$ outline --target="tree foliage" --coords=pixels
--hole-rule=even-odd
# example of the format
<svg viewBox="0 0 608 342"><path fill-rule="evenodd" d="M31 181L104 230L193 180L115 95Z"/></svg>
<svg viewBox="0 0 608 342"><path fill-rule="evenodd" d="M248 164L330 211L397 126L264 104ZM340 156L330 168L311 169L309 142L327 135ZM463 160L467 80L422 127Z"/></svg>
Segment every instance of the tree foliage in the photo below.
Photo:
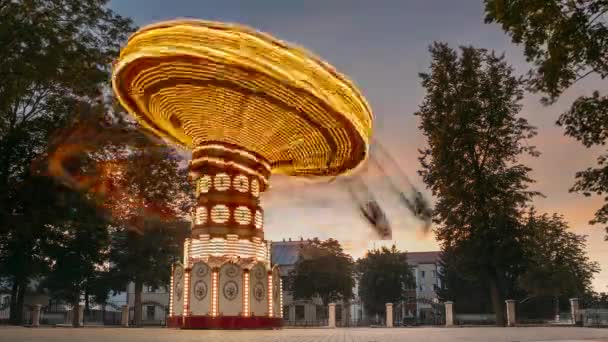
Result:
<svg viewBox="0 0 608 342"><path fill-rule="evenodd" d="M550 216L546 214L539 215L532 208L528 214L525 222L526 234L525 244L528 263L526 270L519 278L519 284L528 294L538 296L568 297L566 298L580 297L587 293L592 291L592 280L595 273L599 272L599 264L589 260L586 251L586 237L569 231L568 225L561 216L554 214Z"/></svg>
<svg viewBox="0 0 608 342"><path fill-rule="evenodd" d="M527 176L531 169L517 161L522 154L539 155L534 147L527 144L527 140L536 134L535 128L528 124L527 120L517 116L521 108L519 103L523 94L523 83L506 63L503 56L471 47L462 47L459 54L444 43L434 43L430 48L432 59L430 73L421 74L422 84L427 93L416 114L420 119L420 127L427 140L427 147L421 150L421 176L437 199L434 215L437 236L443 251L458 251L450 261L455 270L467 278L480 282L489 289L498 324L504 322L504 299L512 285L514 277L522 271L523 250L519 241L523 232L519 223L520 211L537 192L527 189L532 180Z"/></svg>
<svg viewBox="0 0 608 342"><path fill-rule="evenodd" d="M183 242L189 231L189 223L184 221L163 221L156 218L142 220L144 234L131 229L119 229L112 234L112 240L110 250L110 267L106 276L110 279L109 283L114 290L119 291L124 290L131 281L134 285L134 319L136 327L141 324L142 314L142 293L144 284L155 288L165 287L169 285L171 265L177 261L182 253Z"/></svg>
<svg viewBox="0 0 608 342"><path fill-rule="evenodd" d="M55 298L66 300L75 307L79 304L82 294L96 279L99 270L107 259L109 236L107 227L108 223L98 210L87 200L80 197L86 196L71 190L67 190L62 193L64 199L60 210L64 211L67 218L58 223L48 227L48 235L53 235L47 254L50 264L50 269L45 275L44 285ZM73 322L74 326L79 326L79 317L75 313Z"/></svg>
<svg viewBox="0 0 608 342"><path fill-rule="evenodd" d="M120 45L134 29L130 20L117 15L105 7L106 0L2 0L0 4L0 42L4 48L0 52L0 73L2 80L0 87L0 234L1 238L0 257L1 267L12 284L11 318L14 323L20 323L24 294L30 279L38 274L41 269L48 268L48 258L42 255L43 248L55 236L49 233L49 227L61 227L69 219L62 216L54 197L58 186L51 180L43 180L40 173L32 170L32 161L45 157L49 150L49 139L56 129L66 124L76 111L79 102L93 102L99 95L109 79L110 62L117 55Z"/></svg>
<svg viewBox="0 0 608 342"><path fill-rule="evenodd" d="M364 305L366 312L373 315L384 313L386 303L395 303L406 299L406 291L410 289L415 288L416 284L412 269L407 262L407 256L405 252L398 251L394 245L390 249L383 247L379 249L369 251L365 257L357 260L358 288L358 294Z"/></svg>
<svg viewBox="0 0 608 342"><path fill-rule="evenodd" d="M309 241L307 245L303 247L294 268L289 274L286 289L291 292L294 298L301 299L308 299L319 298L323 301L323 305L340 300L348 300L353 297L354 275L354 263L351 257L344 252L338 241L331 239L321 241L316 238Z"/></svg>
<svg viewBox="0 0 608 342"><path fill-rule="evenodd" d="M503 30L510 34L514 43L523 44L525 56L534 66L529 75L529 85L532 90L541 92L547 95L542 101L547 104L553 103L564 91L580 80L590 76L598 77L604 79L608 74L608 0L485 0L486 22L497 22L502 26ZM570 109L562 114L557 121L558 125L565 127L565 134L575 138L587 147L605 145L608 138L608 97L595 90L592 94L579 97L572 105ZM592 194L603 195L608 194L608 154L604 153L597 158L597 165L576 173L576 181L571 191L582 193L588 197ZM606 203L596 212L591 224L608 225L608 197L605 197ZM607 238L608 240L608 226L606 226Z"/></svg>
<svg viewBox="0 0 608 342"><path fill-rule="evenodd" d="M134 314L136 326L141 323L141 295L144 284L153 287L167 286L170 278L171 265L181 254L183 240L189 232L189 223L183 219L193 201L186 170L179 165L181 160L174 150L160 146L150 141L147 145L131 146L125 150L117 149L116 153L122 157L113 159L119 161L113 170L112 185L115 190L106 199L106 204L111 210L113 219L117 227L112 237L109 274L116 289L123 288L130 282L135 283L135 303Z"/></svg>

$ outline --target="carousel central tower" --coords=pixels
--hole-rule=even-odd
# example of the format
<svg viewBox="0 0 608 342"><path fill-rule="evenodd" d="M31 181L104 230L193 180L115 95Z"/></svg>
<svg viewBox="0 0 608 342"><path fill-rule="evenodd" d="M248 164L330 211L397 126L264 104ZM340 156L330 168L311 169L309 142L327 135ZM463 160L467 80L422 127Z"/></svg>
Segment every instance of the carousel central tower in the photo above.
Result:
<svg viewBox="0 0 608 342"><path fill-rule="evenodd" d="M264 212L260 204L260 195L269 188L270 175L274 173L301 177L336 176L351 172L367 159L372 126L372 114L368 104L352 83L326 63L306 51L244 26L197 20L175 20L144 27L130 38L114 66L112 85L119 102L146 129L169 143L193 151L188 171L196 189L196 204L193 208L191 237L184 242L183 262L174 265L171 280L169 326L186 328L272 328L282 325L282 286L278 270L270 262L270 247L264 238Z"/></svg>

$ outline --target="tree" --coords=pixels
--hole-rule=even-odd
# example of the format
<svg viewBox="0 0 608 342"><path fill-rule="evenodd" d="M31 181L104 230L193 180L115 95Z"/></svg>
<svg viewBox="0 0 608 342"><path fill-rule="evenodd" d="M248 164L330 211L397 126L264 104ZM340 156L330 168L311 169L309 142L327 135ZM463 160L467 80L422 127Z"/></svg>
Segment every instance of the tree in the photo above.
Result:
<svg viewBox="0 0 608 342"><path fill-rule="evenodd" d="M50 202L32 200L21 201L32 188L28 183L38 183L40 175L31 171L32 161L44 155L47 151L49 137L54 130L67 122L66 118L73 114L79 101L90 102L99 95L102 87L108 83L110 62L118 53L120 45L134 29L130 20L121 17L104 7L106 0L17 0L13 1L0 1L0 42L4 48L0 52L0 74L3 80L0 86L0 206L1 266L12 283L11 298L11 322L19 324L24 292L30 279L40 270L31 259L40 259L40 241L44 241L45 224L38 219L44 217L38 214L48 210ZM36 196L43 197L49 195L43 186L32 193ZM52 221L56 211L49 211L48 219Z"/></svg>
<svg viewBox="0 0 608 342"><path fill-rule="evenodd" d="M354 280L353 276L354 268L354 262L350 256L344 252L339 242L332 239L321 241L317 238L308 241L307 245L303 247L293 270L290 271L287 283L287 290L291 292L294 298L301 299L309 299L320 298L325 306L332 302L340 300L350 300L353 296L353 292Z"/></svg>
<svg viewBox="0 0 608 342"><path fill-rule="evenodd" d="M186 170L179 165L181 160L173 149L150 142L145 143L118 149L110 155L121 156L113 172L113 191L105 199L105 206L110 210L117 229L112 235L110 258L111 266L109 272L116 290L123 288L130 282L135 283L134 310L135 325L141 325L141 296L144 284L155 287L165 286L169 283L171 264L181 255L182 243L189 232L189 223L180 218L188 214L192 199Z"/></svg>
<svg viewBox="0 0 608 342"><path fill-rule="evenodd" d="M526 119L517 116L521 108L519 102L523 96L522 82L505 62L503 56L471 47L462 47L460 55L444 43L434 43L430 48L432 59L430 73L421 74L422 84L427 93L416 114L421 120L420 127L427 140L428 146L421 150L420 160L422 168L419 172L437 200L433 220L437 224L436 233L443 251L458 250L449 261L455 271L481 284L488 289L498 324L504 324L504 298L508 295L517 274L522 271L523 252L520 240L523 230L519 221L521 208L538 192L527 190L531 180L528 175L530 168L517 162L521 154L538 155L534 147L524 142L536 134L535 128L529 125Z"/></svg>
<svg viewBox="0 0 608 342"><path fill-rule="evenodd" d="M394 244L390 249L383 247L379 249L369 251L365 257L357 260L358 286L359 297L364 304L366 312L373 315L384 313L386 303L395 303L406 299L406 290L415 288L416 284L412 269L408 264L406 253L398 251Z"/></svg>
<svg viewBox="0 0 608 342"><path fill-rule="evenodd" d="M476 280L461 274L452 266L451 260L460 253L456 250L444 250L441 255L439 271L438 273L441 285L436 291L438 297L442 302L451 301L455 303L454 312L461 314L472 313L476 314L481 313L488 313L492 312L492 303L486 286Z"/></svg>
<svg viewBox="0 0 608 342"><path fill-rule="evenodd" d="M608 74L608 0L584 0L578 1L556 0L485 0L486 23L498 22L504 31L510 34L514 43L523 44L525 57L535 65L529 74L529 84L531 90L546 94L542 101L546 104L553 104L564 91L580 80L592 76L604 79ZM559 117L557 124L565 127L565 134L575 138L587 147L604 146L608 140L608 96L602 95L597 90L589 96L581 96L572 104L571 108ZM608 154L604 153L597 158L597 166L576 173L576 182L570 191L582 193L586 196L608 194ZM604 205L596 212L591 224L608 224L608 195ZM606 226L606 237L608 240L608 226Z"/></svg>
<svg viewBox="0 0 608 342"><path fill-rule="evenodd" d="M595 273L599 272L599 264L589 260L586 251L586 237L569 231L568 225L561 216L554 214L550 216L546 214L538 215L532 207L528 214L526 225L527 232L525 242L528 264L525 272L519 277L519 284L530 296L550 296L556 298L556 314L559 314L559 297L571 298L575 297L579 298L592 291L592 280Z"/></svg>
<svg viewBox="0 0 608 342"><path fill-rule="evenodd" d="M135 326L140 326L142 318L142 293L144 284L153 288L166 287L169 283L171 266L179 257L182 252L183 242L189 232L189 222L179 221L168 222L153 218L149 219L143 219L143 233L130 229L120 229L113 233L110 251L110 268L108 272L111 279L111 283L115 290L124 290L129 281L134 283L134 320Z"/></svg>
<svg viewBox="0 0 608 342"><path fill-rule="evenodd" d="M78 307L80 303L81 296L96 278L97 271L107 259L107 247L109 242L108 223L98 210L90 201L82 198L88 196L66 188L61 194L63 208L58 208L65 213L66 218L60 222L47 227L50 235L55 236L50 241L46 254L49 259L50 269L44 281L44 285L54 297L65 300L74 307L73 326L78 328L80 320Z"/></svg>
<svg viewBox="0 0 608 342"><path fill-rule="evenodd" d="M5 234L0 234L0 274L4 275L10 283L11 292L10 311L10 323L15 324L20 324L22 316L23 301L31 279L41 275L47 271L49 266L46 256L48 243L55 238L48 231L49 224L54 224L60 221L59 214L63 213L58 206L57 195L58 186L52 179L38 176L27 176L28 180L11 195L13 201L11 207L13 211L11 221L15 229L8 229Z"/></svg>

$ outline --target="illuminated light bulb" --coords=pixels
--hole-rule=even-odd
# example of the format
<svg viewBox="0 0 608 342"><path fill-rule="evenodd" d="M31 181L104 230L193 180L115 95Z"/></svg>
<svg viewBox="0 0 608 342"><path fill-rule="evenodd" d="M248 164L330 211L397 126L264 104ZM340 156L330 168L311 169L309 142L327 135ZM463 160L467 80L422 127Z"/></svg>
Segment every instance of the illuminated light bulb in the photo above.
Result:
<svg viewBox="0 0 608 342"><path fill-rule="evenodd" d="M169 302L169 316L172 317L174 313L173 305L174 287L174 270L175 268L173 264L171 267L170 285Z"/></svg>
<svg viewBox="0 0 608 342"><path fill-rule="evenodd" d="M272 288L273 282L272 275L270 272L268 275L268 291L267 289L268 296L267 294L268 300L268 315L269 317L273 317L273 301Z"/></svg>
<svg viewBox="0 0 608 342"><path fill-rule="evenodd" d="M184 288L183 293L184 291L183 300L183 316L188 316L189 314L189 300L190 286L189 284L190 272L185 272L184 275Z"/></svg>
<svg viewBox="0 0 608 342"><path fill-rule="evenodd" d="M254 219L255 223L255 227L260 230L263 226L263 215L261 211L259 210L257 210L255 214L255 218Z"/></svg>
<svg viewBox="0 0 608 342"><path fill-rule="evenodd" d="M219 271L215 270L212 273L212 300L211 315L215 318L218 314L218 272Z"/></svg>
<svg viewBox="0 0 608 342"><path fill-rule="evenodd" d="M283 306L283 282L282 278L279 277L279 299L280 317L282 318L284 317Z"/></svg>
<svg viewBox="0 0 608 342"><path fill-rule="evenodd" d="M244 206L240 206L235 209L234 213L234 217L236 222L241 225L246 225L251 223L251 211L246 207Z"/></svg>
<svg viewBox="0 0 608 342"><path fill-rule="evenodd" d="M243 271L243 282L244 286L243 297L243 316L248 317L250 313L249 304L249 295L250 297L249 291L250 283L249 285L250 278L250 274L248 270Z"/></svg>
<svg viewBox="0 0 608 342"><path fill-rule="evenodd" d="M191 167L196 167L202 164L209 163L215 164L222 167L231 167L236 168L248 174L258 177L263 180L264 184L268 184L268 178L263 174L251 168L232 161L227 161L223 159L214 157L201 157L194 159L191 163Z"/></svg>
<svg viewBox="0 0 608 342"><path fill-rule="evenodd" d="M229 208L225 205L221 204L218 204L213 207L211 211L211 218L213 222L218 223L224 223L228 221L230 217L230 212Z"/></svg>
<svg viewBox="0 0 608 342"><path fill-rule="evenodd" d="M214 176L214 188L219 191L225 191L229 189L230 187L231 181L230 176L224 173L221 173Z"/></svg>
<svg viewBox="0 0 608 342"><path fill-rule="evenodd" d="M233 186L236 190L240 192L245 193L249 191L249 181L246 175L238 175L234 178L233 182Z"/></svg>
<svg viewBox="0 0 608 342"><path fill-rule="evenodd" d="M196 212L195 223L199 225L201 224L205 224L207 221L207 208L202 206L200 206L196 208Z"/></svg>
<svg viewBox="0 0 608 342"><path fill-rule="evenodd" d="M260 191L259 184L258 180L254 178L251 182L251 192L253 195L253 196L257 197L260 195Z"/></svg>
<svg viewBox="0 0 608 342"><path fill-rule="evenodd" d="M207 175L204 175L198 179L197 184L197 192L198 190L197 196L201 193L208 193L211 187L211 176Z"/></svg>
<svg viewBox="0 0 608 342"><path fill-rule="evenodd" d="M215 144L207 144L203 146L199 146L193 149L193 153L199 152L199 151L212 149L217 150L221 150L238 154L247 158L255 162L261 163L270 173L272 167L265 160L261 159L250 153L246 151L238 149L229 148L223 145Z"/></svg>

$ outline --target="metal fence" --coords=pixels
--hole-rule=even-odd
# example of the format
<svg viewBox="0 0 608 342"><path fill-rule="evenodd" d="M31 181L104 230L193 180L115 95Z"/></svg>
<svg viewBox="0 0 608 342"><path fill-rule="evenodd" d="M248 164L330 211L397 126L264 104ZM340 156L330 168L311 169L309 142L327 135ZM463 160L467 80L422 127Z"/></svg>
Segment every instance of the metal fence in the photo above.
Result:
<svg viewBox="0 0 608 342"><path fill-rule="evenodd" d="M384 325L384 320L380 321L380 320L377 321L369 319L351 319L349 320L340 320L336 322L336 326L339 327L368 327L381 324Z"/></svg>
<svg viewBox="0 0 608 342"><path fill-rule="evenodd" d="M527 298L516 303L516 315L518 324L572 324L572 319L570 309L570 304L569 299L550 296L540 296Z"/></svg>
<svg viewBox="0 0 608 342"><path fill-rule="evenodd" d="M458 314L458 313L454 315L454 324L457 325L496 325L496 318L494 313L470 313Z"/></svg>
<svg viewBox="0 0 608 342"><path fill-rule="evenodd" d="M588 309L582 310L583 325L589 327L608 327L608 308L603 308L595 309L591 308L593 309Z"/></svg>
<svg viewBox="0 0 608 342"><path fill-rule="evenodd" d="M319 320L284 320L284 326L291 327L317 327L328 326L328 320L326 319L323 319Z"/></svg>

